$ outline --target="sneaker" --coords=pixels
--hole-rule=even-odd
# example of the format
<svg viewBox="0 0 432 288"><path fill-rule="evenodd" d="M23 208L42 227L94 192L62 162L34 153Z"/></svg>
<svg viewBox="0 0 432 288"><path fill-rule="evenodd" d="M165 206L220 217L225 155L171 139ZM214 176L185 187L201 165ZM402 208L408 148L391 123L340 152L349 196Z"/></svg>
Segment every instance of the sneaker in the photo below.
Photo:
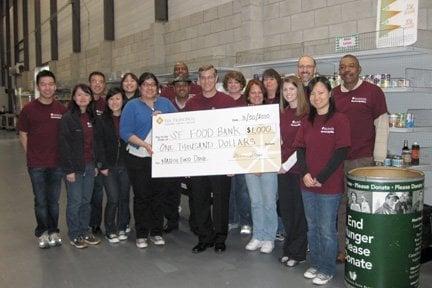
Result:
<svg viewBox="0 0 432 288"><path fill-rule="evenodd" d="M88 247L86 243L85 242L82 237L77 237L79 238L76 238L70 241L70 243L73 247L74 246L79 249L87 248Z"/></svg>
<svg viewBox="0 0 432 288"><path fill-rule="evenodd" d="M126 233L130 233L131 232L131 228L128 226L127 226L125 231Z"/></svg>
<svg viewBox="0 0 432 288"><path fill-rule="evenodd" d="M283 233L278 232L277 234L276 232L276 236L275 240L280 241L284 241L285 239L285 237Z"/></svg>
<svg viewBox="0 0 432 288"><path fill-rule="evenodd" d="M113 233L109 234L105 236L106 238L109 242L110 243L119 243L120 241L117 235Z"/></svg>
<svg viewBox="0 0 432 288"><path fill-rule="evenodd" d="M39 248L43 249L50 248L49 240L49 236L47 232L45 232L40 236L39 235L38 240Z"/></svg>
<svg viewBox="0 0 432 288"><path fill-rule="evenodd" d="M150 236L150 241L156 245L160 246L165 245L165 240L160 236Z"/></svg>
<svg viewBox="0 0 432 288"><path fill-rule="evenodd" d="M273 241L263 241L262 247L261 247L260 251L261 253L265 253L268 254L272 252L274 248L274 244Z"/></svg>
<svg viewBox="0 0 432 288"><path fill-rule="evenodd" d="M241 226L240 234L249 235L251 234L252 230L251 226L247 225L242 225L244 226Z"/></svg>
<svg viewBox="0 0 432 288"><path fill-rule="evenodd" d="M49 235L49 244L51 247L60 246L62 244L62 240L59 233L55 232Z"/></svg>
<svg viewBox="0 0 432 288"><path fill-rule="evenodd" d="M316 269L312 267L311 267L307 269L304 274L304 277L308 279L314 279L317 275L317 269Z"/></svg>
<svg viewBox="0 0 432 288"><path fill-rule="evenodd" d="M118 234L118 238L120 241L124 241L128 239L128 236L125 231L121 230L121 232L120 230Z"/></svg>
<svg viewBox="0 0 432 288"><path fill-rule="evenodd" d="M326 285L333 277L333 276L321 273L317 273L319 274L314 278L313 279L312 283L316 285Z"/></svg>
<svg viewBox="0 0 432 288"><path fill-rule="evenodd" d="M246 246L245 249L250 251L254 251L261 248L263 244L263 241L262 241L252 238Z"/></svg>
<svg viewBox="0 0 432 288"><path fill-rule="evenodd" d="M87 234L84 238L84 242L89 245L98 245L101 241L100 239L95 237L92 233Z"/></svg>
<svg viewBox="0 0 432 288"><path fill-rule="evenodd" d="M239 226L239 225L235 223L232 223L228 224L228 231L231 231L238 228Z"/></svg>
<svg viewBox="0 0 432 288"><path fill-rule="evenodd" d="M144 248L148 247L148 245L147 238L140 238L136 239L136 246L141 249Z"/></svg>
<svg viewBox="0 0 432 288"><path fill-rule="evenodd" d="M289 260L290 260L288 256L284 256L280 258L279 259L280 263L284 264Z"/></svg>
<svg viewBox="0 0 432 288"><path fill-rule="evenodd" d="M305 261L303 260L301 261L293 259L290 259L284 264L288 267L294 267L303 262Z"/></svg>

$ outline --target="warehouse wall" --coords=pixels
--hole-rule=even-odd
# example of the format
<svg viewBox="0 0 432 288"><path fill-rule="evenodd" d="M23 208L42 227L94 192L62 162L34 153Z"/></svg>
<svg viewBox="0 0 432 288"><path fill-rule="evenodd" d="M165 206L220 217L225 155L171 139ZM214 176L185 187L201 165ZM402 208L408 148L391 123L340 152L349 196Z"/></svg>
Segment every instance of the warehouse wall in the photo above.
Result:
<svg viewBox="0 0 432 288"><path fill-rule="evenodd" d="M326 52L326 42L322 40L331 37L375 31L377 2L373 0L239 0L235 1L169 0L169 21L165 23L154 23L154 1L131 0L115 1L115 41L103 41L103 0L89 0L81 1L81 29L82 53L72 53L71 6L68 0L58 0L59 61L50 61L49 22L43 23L49 16L49 1L41 1L42 23L43 61L49 61L63 86L69 86L79 81L86 81L88 74L94 70L102 70L110 80L115 80L123 73L129 71L139 73L148 70L158 73L171 73L173 64L177 61L186 61L193 70L205 63L212 63L218 66L232 67L233 65L298 57L304 42L316 44L310 52L315 55ZM432 30L432 0L419 0L419 29ZM28 1L29 6L30 56L30 71L34 70L34 14L33 1ZM31 77L28 81L21 84L30 89Z"/></svg>

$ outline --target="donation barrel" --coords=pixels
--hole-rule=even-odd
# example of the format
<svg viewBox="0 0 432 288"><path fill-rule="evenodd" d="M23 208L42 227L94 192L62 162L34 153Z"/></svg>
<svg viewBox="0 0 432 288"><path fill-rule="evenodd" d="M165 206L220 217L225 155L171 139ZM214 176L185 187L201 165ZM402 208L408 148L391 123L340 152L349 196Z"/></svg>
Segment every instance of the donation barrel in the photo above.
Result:
<svg viewBox="0 0 432 288"><path fill-rule="evenodd" d="M419 279L422 235L422 221L424 174L416 170L386 167L364 167L351 170L346 175L348 203L346 235L346 249L347 255L345 269L345 287L380 288L398 288L419 287Z"/></svg>

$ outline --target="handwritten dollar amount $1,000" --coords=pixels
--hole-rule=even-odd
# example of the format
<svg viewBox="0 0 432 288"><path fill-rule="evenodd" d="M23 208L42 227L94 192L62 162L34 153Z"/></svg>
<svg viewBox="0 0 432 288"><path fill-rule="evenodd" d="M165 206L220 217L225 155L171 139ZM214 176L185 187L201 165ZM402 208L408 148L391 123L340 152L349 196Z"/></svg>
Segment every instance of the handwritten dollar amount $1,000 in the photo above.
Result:
<svg viewBox="0 0 432 288"><path fill-rule="evenodd" d="M268 125L264 126L248 127L246 128L247 134L268 134L273 132L271 125Z"/></svg>

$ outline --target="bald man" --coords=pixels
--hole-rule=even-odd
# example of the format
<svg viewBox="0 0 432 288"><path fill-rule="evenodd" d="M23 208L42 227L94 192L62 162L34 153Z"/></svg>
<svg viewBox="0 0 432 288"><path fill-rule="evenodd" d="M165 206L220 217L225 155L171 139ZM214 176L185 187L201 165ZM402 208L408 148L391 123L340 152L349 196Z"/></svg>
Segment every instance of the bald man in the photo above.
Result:
<svg viewBox="0 0 432 288"><path fill-rule="evenodd" d="M351 147L347 159L344 164L346 172L354 168L374 165L374 162L383 162L386 157L389 131L387 106L385 96L380 87L360 79L360 74L362 69L357 58L353 55L348 54L342 57L339 64L339 73L344 83L333 89L332 94L334 98L337 110L345 114L348 118L350 122L351 132ZM345 236L346 214L347 196L346 198L346 190L340 205L338 217L339 251L338 260L345 261Z"/></svg>
<svg viewBox="0 0 432 288"><path fill-rule="evenodd" d="M183 62L178 62L174 65L173 72L173 76L175 80L178 77L182 77L188 79L189 79L189 70L187 65ZM174 87L171 83L161 89L161 96L164 96L170 99L174 99L176 95ZM190 98L201 93L202 91L200 86L193 82L191 82L189 86L189 98Z"/></svg>

